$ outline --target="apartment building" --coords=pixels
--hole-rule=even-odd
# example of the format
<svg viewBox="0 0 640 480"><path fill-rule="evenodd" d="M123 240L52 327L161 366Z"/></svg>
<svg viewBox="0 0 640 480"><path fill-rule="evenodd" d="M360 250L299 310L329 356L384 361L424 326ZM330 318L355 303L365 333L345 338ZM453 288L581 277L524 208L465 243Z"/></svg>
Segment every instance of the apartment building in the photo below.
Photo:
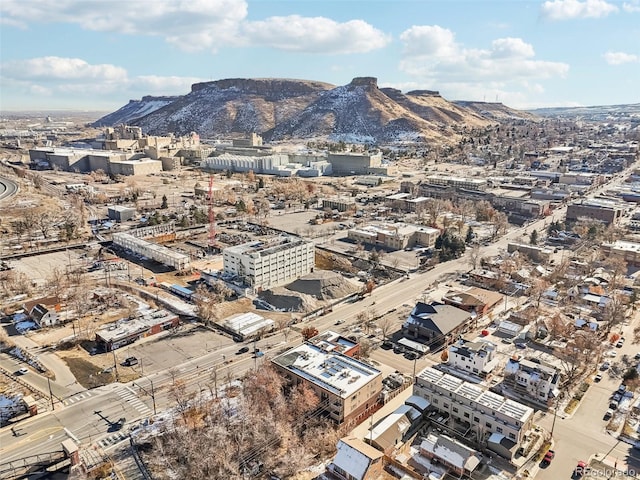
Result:
<svg viewBox="0 0 640 480"><path fill-rule="evenodd" d="M434 185L449 186L459 189L481 191L485 191L487 187L487 180L479 178L456 177L448 176L431 175L426 177L426 183Z"/></svg>
<svg viewBox="0 0 640 480"><path fill-rule="evenodd" d="M488 341L473 342L462 339L449 347L447 365L463 372L477 376L484 377L488 374L498 365L499 361L495 354L496 350L496 345Z"/></svg>
<svg viewBox="0 0 640 480"><path fill-rule="evenodd" d="M287 235L282 235L266 241L255 241L223 249L223 275L239 277L243 282L255 291L287 284L313 271L315 264L315 250L313 242L308 241L301 238Z"/></svg>
<svg viewBox="0 0 640 480"><path fill-rule="evenodd" d="M325 350L322 345L314 345L307 342L276 357L272 361L275 368L290 382L295 384L306 383L315 392L331 418L335 421L340 423L353 419L357 421L367 417L377 405L382 387L382 375L381 371L356 359L337 352L333 349Z"/></svg>
<svg viewBox="0 0 640 480"><path fill-rule="evenodd" d="M505 367L505 383L509 386L513 388L516 393L535 402L542 403L549 406L559 395L559 385L561 374L559 370L551 365L536 359L510 358Z"/></svg>
<svg viewBox="0 0 640 480"><path fill-rule="evenodd" d="M435 244L436 240L440 234L439 230L434 228L400 223L386 224L368 225L351 229L347 233L348 238L357 243L359 242L371 245L377 245L396 250L400 250L418 245L425 247L432 248Z"/></svg>
<svg viewBox="0 0 640 480"><path fill-rule="evenodd" d="M474 438L481 443L485 443L491 435L495 433L504 436L505 442L509 444L508 451L515 455L518 444L524 440L524 436L530 429L533 423L534 409L482 388L480 385L467 382L441 371L428 367L418 374L415 381L413 393L429 401L431 407L447 415L457 423L467 426L470 432L475 433Z"/></svg>

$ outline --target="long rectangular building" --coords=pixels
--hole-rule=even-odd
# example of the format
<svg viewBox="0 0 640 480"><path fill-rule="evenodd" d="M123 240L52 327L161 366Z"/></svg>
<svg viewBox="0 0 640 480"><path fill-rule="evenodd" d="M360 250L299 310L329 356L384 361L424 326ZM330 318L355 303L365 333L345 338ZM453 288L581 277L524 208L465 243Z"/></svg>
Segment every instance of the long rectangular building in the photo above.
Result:
<svg viewBox="0 0 640 480"><path fill-rule="evenodd" d="M224 275L237 277L254 290L266 289L287 284L313 271L315 264L315 248L313 242L308 241L301 238L287 235L282 235L267 241L255 241L223 249L223 267Z"/></svg>
<svg viewBox="0 0 640 480"><path fill-rule="evenodd" d="M495 433L501 435L515 447L524 440L525 433L532 427L534 412L532 408L485 389L478 385L466 381L430 367L428 367L417 376L414 386L414 394L424 398L429 401L432 407L448 414L459 422L468 425L470 429L476 431L477 437L486 441L491 434Z"/></svg>

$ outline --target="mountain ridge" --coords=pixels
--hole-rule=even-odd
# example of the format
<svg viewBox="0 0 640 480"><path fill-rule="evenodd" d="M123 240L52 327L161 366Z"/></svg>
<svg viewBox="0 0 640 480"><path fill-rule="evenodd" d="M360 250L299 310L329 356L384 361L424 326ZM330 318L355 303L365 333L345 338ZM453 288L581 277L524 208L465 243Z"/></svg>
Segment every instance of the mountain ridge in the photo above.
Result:
<svg viewBox="0 0 640 480"><path fill-rule="evenodd" d="M455 131L462 125L481 128L508 118L534 118L532 114L515 110L500 104L492 104L491 108L480 108L475 104L480 102L450 102L434 90L416 90L405 93L393 88L378 88L377 77L355 77L349 84L337 86L321 81L278 78L231 78L193 84L188 94L174 97L144 97L139 101L131 100L128 104L96 121L93 126L105 126L125 123L142 127L145 133L155 135L199 133L201 137L243 136L256 131L270 141L322 138L360 143L382 142L429 141L446 142L456 136Z"/></svg>

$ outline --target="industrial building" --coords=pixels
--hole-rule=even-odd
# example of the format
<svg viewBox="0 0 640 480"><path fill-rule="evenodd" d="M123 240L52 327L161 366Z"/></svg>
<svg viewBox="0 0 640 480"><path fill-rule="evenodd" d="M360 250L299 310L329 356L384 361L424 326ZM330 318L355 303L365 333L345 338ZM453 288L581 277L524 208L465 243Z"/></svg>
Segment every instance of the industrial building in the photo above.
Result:
<svg viewBox="0 0 640 480"><path fill-rule="evenodd" d="M101 170L108 174L117 175L143 175L151 173L157 173L162 171L162 162L144 157L138 154L125 153L121 151L94 150L90 149L49 147L40 147L28 150L31 162L41 165L48 164L50 168L56 168L66 171L88 172Z"/></svg>
<svg viewBox="0 0 640 480"><path fill-rule="evenodd" d="M272 362L276 369L290 382L294 384L305 383L314 390L322 404L326 405L327 412L332 419L340 423L353 419L358 423L369 415L372 410L376 408L382 387L382 375L381 371L354 358L332 351L327 351L319 346L305 343L274 358Z"/></svg>
<svg viewBox="0 0 640 480"><path fill-rule="evenodd" d="M355 198L351 197L337 197L333 198L322 199L322 208L325 209L336 210L340 212L355 211L356 207Z"/></svg>
<svg viewBox="0 0 640 480"><path fill-rule="evenodd" d="M569 222L575 222L583 219L588 220L598 220L608 225L617 224L619 220L622 216L623 210L616 202L607 200L597 199L589 199L578 203L574 203L568 206L565 219Z"/></svg>
<svg viewBox="0 0 640 480"><path fill-rule="evenodd" d="M100 329L96 331L95 340L99 347L105 351L111 351L122 347L132 343L141 338L156 334L168 329L175 327L179 324L179 317L176 315L164 310L155 310L145 314L141 317L133 319L122 319L115 322L103 325Z"/></svg>
<svg viewBox="0 0 640 480"><path fill-rule="evenodd" d="M136 212L135 208L128 207L120 205L113 206L108 206L108 218L115 221L120 222L131 220L135 217Z"/></svg>
<svg viewBox="0 0 640 480"><path fill-rule="evenodd" d="M443 413L460 425L465 425L469 432L474 432L479 443L487 443L488 448L509 459L516 453L518 445L523 441L527 432L532 428L534 412L531 408L485 389L479 385L468 382L433 368L429 367L418 374L415 381L413 393L426 399L432 407ZM499 443L495 442L497 437L501 437ZM488 441L492 436L494 441Z"/></svg>
<svg viewBox="0 0 640 480"><path fill-rule="evenodd" d="M218 325L221 328L231 334L236 338L242 341L265 332L271 331L274 327L274 321L263 317L253 312L247 312L235 315L226 319Z"/></svg>
<svg viewBox="0 0 640 480"><path fill-rule="evenodd" d="M176 270L183 270L188 268L190 263L190 259L187 255L177 252L158 244L153 243L128 233L114 233L112 237L114 244L122 248L151 259L157 262L173 268Z"/></svg>
<svg viewBox="0 0 640 480"><path fill-rule="evenodd" d="M237 277L254 290L266 289L287 284L313 271L315 264L315 248L313 242L308 241L301 238L287 235L282 235L267 241L255 241L223 249L223 275L230 277Z"/></svg>
<svg viewBox="0 0 640 480"><path fill-rule="evenodd" d="M386 174L387 170L382 164L382 153L373 154L351 153L329 153L327 159L332 166L332 170L335 175L355 175L378 174Z"/></svg>

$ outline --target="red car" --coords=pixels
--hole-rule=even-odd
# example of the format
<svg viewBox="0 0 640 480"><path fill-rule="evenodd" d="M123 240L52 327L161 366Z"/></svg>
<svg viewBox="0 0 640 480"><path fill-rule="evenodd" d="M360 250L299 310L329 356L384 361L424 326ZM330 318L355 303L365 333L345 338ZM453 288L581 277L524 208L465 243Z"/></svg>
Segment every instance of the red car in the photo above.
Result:
<svg viewBox="0 0 640 480"><path fill-rule="evenodd" d="M572 479L578 479L582 478L585 473L587 473L587 472L589 468L585 462L581 461L580 461L574 470L572 477Z"/></svg>
<svg viewBox="0 0 640 480"><path fill-rule="evenodd" d="M552 450L548 450L543 459L541 463L541 466L545 467L549 465L554 457L555 457L555 452Z"/></svg>

